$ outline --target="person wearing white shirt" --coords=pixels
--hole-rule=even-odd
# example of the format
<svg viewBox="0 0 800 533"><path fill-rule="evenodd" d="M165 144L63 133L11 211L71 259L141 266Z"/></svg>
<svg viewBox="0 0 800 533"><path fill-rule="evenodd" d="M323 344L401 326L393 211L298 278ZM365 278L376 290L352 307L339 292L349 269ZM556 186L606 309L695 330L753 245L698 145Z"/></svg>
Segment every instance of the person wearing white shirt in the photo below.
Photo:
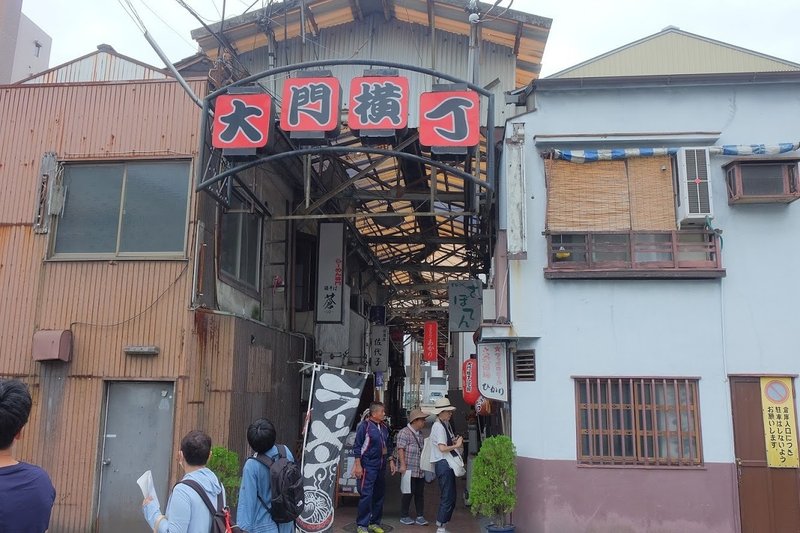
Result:
<svg viewBox="0 0 800 533"><path fill-rule="evenodd" d="M450 521L455 507L456 497L456 490L455 475L445 456L456 450L460 450L464 444L461 436L455 437L449 423L456 408L451 405L448 398L441 398L435 402L433 411L437 418L432 427L430 437L431 446L430 455L430 461L434 466L441 493L441 497L436 522L437 528L436 533L447 533L446 524Z"/></svg>

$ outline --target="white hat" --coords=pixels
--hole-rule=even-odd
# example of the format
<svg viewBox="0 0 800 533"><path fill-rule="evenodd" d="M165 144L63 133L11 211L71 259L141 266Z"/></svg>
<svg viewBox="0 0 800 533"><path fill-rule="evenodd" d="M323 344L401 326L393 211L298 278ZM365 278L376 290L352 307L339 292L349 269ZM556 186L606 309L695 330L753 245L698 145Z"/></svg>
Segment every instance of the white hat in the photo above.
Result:
<svg viewBox="0 0 800 533"><path fill-rule="evenodd" d="M434 404L433 410L432 410L434 414L438 414L445 411L452 411L456 410L456 407L452 406L450 402L449 398L439 398Z"/></svg>

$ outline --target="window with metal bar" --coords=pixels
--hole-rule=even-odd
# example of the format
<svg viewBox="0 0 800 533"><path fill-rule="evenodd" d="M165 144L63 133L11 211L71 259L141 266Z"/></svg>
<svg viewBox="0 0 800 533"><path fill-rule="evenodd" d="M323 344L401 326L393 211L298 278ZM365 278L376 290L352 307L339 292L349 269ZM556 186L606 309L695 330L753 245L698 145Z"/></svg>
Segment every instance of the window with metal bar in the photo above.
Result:
<svg viewBox="0 0 800 533"><path fill-rule="evenodd" d="M578 462L584 464L674 466L698 466L702 464L702 452L699 409L698 380L687 378L575 378L577 414L577 442Z"/></svg>

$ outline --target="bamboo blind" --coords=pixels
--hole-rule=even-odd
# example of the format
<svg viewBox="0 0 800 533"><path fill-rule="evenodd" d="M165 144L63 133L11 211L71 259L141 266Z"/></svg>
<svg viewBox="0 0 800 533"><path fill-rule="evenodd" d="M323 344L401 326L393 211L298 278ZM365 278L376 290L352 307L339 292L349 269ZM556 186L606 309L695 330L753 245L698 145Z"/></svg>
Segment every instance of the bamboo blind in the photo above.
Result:
<svg viewBox="0 0 800 533"><path fill-rule="evenodd" d="M675 222L671 161L669 156L648 158L634 158L623 161L603 161L581 164L558 160L551 160L546 163L548 178L547 229L554 232L567 231L674 230Z"/></svg>

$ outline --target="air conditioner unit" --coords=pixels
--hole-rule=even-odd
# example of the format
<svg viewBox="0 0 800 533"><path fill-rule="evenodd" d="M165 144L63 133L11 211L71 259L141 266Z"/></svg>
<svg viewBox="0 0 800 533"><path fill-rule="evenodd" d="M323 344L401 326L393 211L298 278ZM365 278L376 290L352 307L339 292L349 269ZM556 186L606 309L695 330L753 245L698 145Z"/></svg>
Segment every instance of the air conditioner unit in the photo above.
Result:
<svg viewBox="0 0 800 533"><path fill-rule="evenodd" d="M680 148L677 154L677 170L679 194L679 204L677 210L679 224L699 225L705 223L707 218L713 218L712 194L710 180L710 167L708 150L704 148Z"/></svg>

